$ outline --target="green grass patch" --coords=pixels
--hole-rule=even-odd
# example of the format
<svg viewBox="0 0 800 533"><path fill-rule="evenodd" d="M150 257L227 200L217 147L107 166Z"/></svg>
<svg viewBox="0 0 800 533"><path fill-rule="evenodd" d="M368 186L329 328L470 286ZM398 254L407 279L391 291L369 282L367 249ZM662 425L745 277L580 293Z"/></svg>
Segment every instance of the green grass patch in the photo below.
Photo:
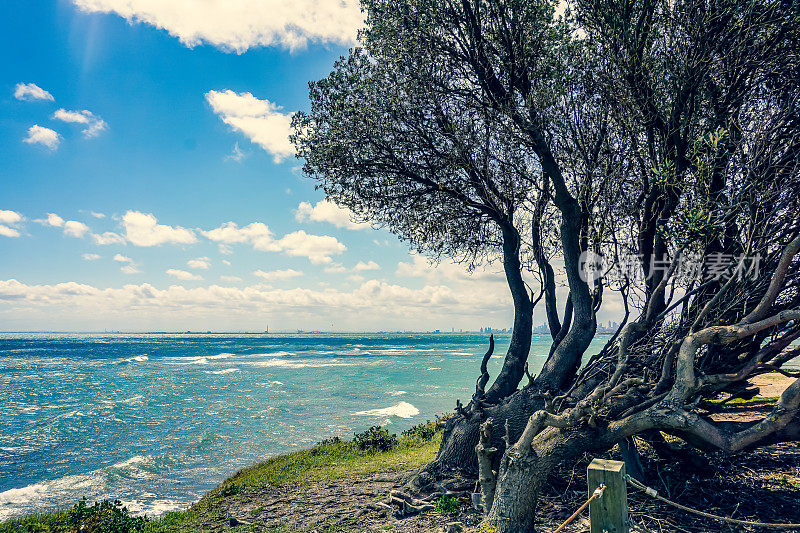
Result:
<svg viewBox="0 0 800 533"><path fill-rule="evenodd" d="M767 397L757 396L750 399L735 398L727 401L723 399L704 400L702 404L707 407L711 407L717 409L734 408L738 408L754 406L772 405L780 398L776 397Z"/></svg>
<svg viewBox="0 0 800 533"><path fill-rule="evenodd" d="M371 474L407 470L425 465L435 458L441 439L438 423L444 419L440 418L435 421L422 424L400 438L385 452L374 448L362 449L353 441L329 439L309 449L274 457L238 472L226 480L185 511L168 512L156 519L131 519L124 508L120 509L109 502L89 506L80 503L72 509L32 515L0 523L0 533L76 533L76 523L93 526L86 533L182 533L210 531L210 527L202 527L213 517L215 506L225 499L244 500L248 492L255 491L267 486L303 486L313 482L334 480L352 476L366 476ZM253 528L247 525L231 528L226 523L222 531L249 532ZM318 531L328 533L338 530L323 525ZM294 530L280 527L271 533L287 533ZM438 430L432 435L424 427L434 426ZM256 510L250 514L255 518L260 512Z"/></svg>

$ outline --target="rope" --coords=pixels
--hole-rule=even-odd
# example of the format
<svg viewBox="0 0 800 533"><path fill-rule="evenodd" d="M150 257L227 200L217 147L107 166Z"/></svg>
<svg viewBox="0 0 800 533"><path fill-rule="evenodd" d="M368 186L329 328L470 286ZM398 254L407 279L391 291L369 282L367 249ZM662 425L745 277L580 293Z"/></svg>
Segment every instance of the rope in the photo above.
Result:
<svg viewBox="0 0 800 533"><path fill-rule="evenodd" d="M800 529L800 524L790 524L768 523L734 519L713 514L688 507L672 501L662 496L654 489L643 484L626 474L625 478L630 484L654 498L684 511L700 516L733 524L744 526L765 528L783 530L793 530Z"/></svg>
<svg viewBox="0 0 800 533"><path fill-rule="evenodd" d="M559 533L578 516L583 512L583 511L594 499L602 497L602 495L606 487L604 484L601 484L593 493L591 497L583 504L564 522L552 533Z"/></svg>

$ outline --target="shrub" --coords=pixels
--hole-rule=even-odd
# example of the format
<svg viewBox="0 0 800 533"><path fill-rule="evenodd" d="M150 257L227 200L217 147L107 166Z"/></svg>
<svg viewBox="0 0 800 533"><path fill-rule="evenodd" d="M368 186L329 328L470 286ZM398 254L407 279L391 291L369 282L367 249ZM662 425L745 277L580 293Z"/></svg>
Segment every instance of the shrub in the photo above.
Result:
<svg viewBox="0 0 800 533"><path fill-rule="evenodd" d="M435 501L434 505L436 513L445 514L450 514L454 513L458 511L460 507L460 503L458 499L452 496L443 495Z"/></svg>
<svg viewBox="0 0 800 533"><path fill-rule="evenodd" d="M403 437L414 438L418 438L423 441L431 440L436 435L436 427L430 420L425 423L421 424L412 427L402 433Z"/></svg>
<svg viewBox="0 0 800 533"><path fill-rule="evenodd" d="M374 426L362 433L354 433L354 442L359 449L369 453L386 452L397 446L398 442L396 435L390 433L385 429L379 426Z"/></svg>
<svg viewBox="0 0 800 533"><path fill-rule="evenodd" d="M67 517L70 526L78 530L88 533L136 533L143 532L148 521L147 517L131 517L128 510L119 500L96 502L91 506L87 506L85 497L68 512Z"/></svg>

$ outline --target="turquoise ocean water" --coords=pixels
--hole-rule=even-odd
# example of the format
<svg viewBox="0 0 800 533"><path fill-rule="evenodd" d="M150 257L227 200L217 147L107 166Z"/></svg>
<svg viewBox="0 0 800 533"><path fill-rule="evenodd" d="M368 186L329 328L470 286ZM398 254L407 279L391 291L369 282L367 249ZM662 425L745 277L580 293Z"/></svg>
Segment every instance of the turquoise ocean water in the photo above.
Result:
<svg viewBox="0 0 800 533"><path fill-rule="evenodd" d="M466 402L474 391L480 360L488 344L487 334L296 334L244 335L208 334L0 334L0 520L32 512L71 505L81 497L120 499L134 511L155 514L187 506L236 470L282 452L303 448L330 436L347 437L372 425L386 425L396 433L454 408L456 397ZM534 335L531 369L539 369L549 346L547 337ZM509 341L508 335L499 335L490 373L496 376ZM605 337L600 337L592 349L600 348Z"/></svg>

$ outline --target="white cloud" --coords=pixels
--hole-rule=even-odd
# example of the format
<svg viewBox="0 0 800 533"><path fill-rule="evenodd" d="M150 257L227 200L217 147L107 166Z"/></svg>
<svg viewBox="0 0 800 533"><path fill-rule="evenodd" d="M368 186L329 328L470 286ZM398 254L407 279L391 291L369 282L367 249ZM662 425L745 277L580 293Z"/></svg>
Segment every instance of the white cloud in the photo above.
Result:
<svg viewBox="0 0 800 533"><path fill-rule="evenodd" d="M18 237L22 234L18 230L10 226L19 224L23 219L22 215L14 211L8 210L0 210L0 236L14 238Z"/></svg>
<svg viewBox="0 0 800 533"><path fill-rule="evenodd" d="M346 250L346 246L333 237L327 236L310 235L301 230L288 234L281 239L275 242L276 248L291 256L307 257L312 264L326 264L332 262L331 255L338 255L342 253Z"/></svg>
<svg viewBox="0 0 800 533"><path fill-rule="evenodd" d="M282 270L268 271L257 270L253 272L254 275L261 278L269 281L282 280L298 277L303 275L303 272L290 269L286 269Z"/></svg>
<svg viewBox="0 0 800 533"><path fill-rule="evenodd" d="M235 143L231 153L225 157L225 160L231 160L236 162L240 162L248 155L240 149L238 141Z"/></svg>
<svg viewBox="0 0 800 533"><path fill-rule="evenodd" d="M187 261L187 266L193 269L203 269L207 270L210 266L210 259L207 257L200 257Z"/></svg>
<svg viewBox="0 0 800 533"><path fill-rule="evenodd" d="M220 227L207 231L200 231L204 236L215 242L223 244L250 243L257 249L263 249L264 246L268 246L273 240L272 234L267 225L259 222L255 222L241 228L233 221L224 223Z"/></svg>
<svg viewBox="0 0 800 533"><path fill-rule="evenodd" d="M33 125L28 130L28 135L22 141L29 144L40 144L51 150L56 150L62 137L55 131L51 129L37 125Z"/></svg>
<svg viewBox="0 0 800 533"><path fill-rule="evenodd" d="M352 270L356 271L363 271L376 270L380 270L381 267L374 261L371 260L366 263L359 261Z"/></svg>
<svg viewBox="0 0 800 533"><path fill-rule="evenodd" d="M64 226L65 222L63 218L58 215L54 213L48 213L47 218L43 222L47 225L54 227L60 227Z"/></svg>
<svg viewBox="0 0 800 533"><path fill-rule="evenodd" d="M42 324L56 316L58 321L77 320L84 327L107 324L126 324L130 327L140 327L144 324L166 324L178 328L182 320L187 323L233 327L248 323L263 328L262 320L267 319L273 324L279 322L290 328L301 323L306 327L326 327L331 323L356 329L398 327L432 328L431 317L460 322L466 317L473 317L474 324L486 324L485 320L502 323L510 323L510 297L499 296L494 287L480 291L473 287L457 291L445 286L435 285L413 288L372 280L368 280L349 291L327 288L317 290L301 288L279 289L261 285L238 287L213 285L200 287L170 286L162 289L149 284L129 284L115 288L102 288L71 282L48 285L27 285L11 279L0 282L0 318L13 317L18 321L30 316L41 316ZM59 312L69 308L70 313Z"/></svg>
<svg viewBox="0 0 800 533"><path fill-rule="evenodd" d="M242 278L235 276L225 275L221 275L220 278L222 281L231 282L241 282Z"/></svg>
<svg viewBox="0 0 800 533"><path fill-rule="evenodd" d="M21 222L23 219L22 215L14 211L8 210L0 210L0 223L5 224L15 224Z"/></svg>
<svg viewBox="0 0 800 533"><path fill-rule="evenodd" d="M92 216L96 218L101 219L105 218L106 216L104 213L91 211L90 213L91 215Z"/></svg>
<svg viewBox="0 0 800 533"><path fill-rule="evenodd" d="M402 277L422 277L427 278L429 282L440 282L449 281L470 283L478 281L506 283L505 277L500 270L496 269L495 265L491 265L480 268L471 273L467 269L465 265L457 264L450 260L444 260L436 264L424 256L414 253L411 257L411 262L398 262L395 274Z"/></svg>
<svg viewBox="0 0 800 533"><path fill-rule="evenodd" d="M93 261L99 259L100 259L101 256L97 254L93 253L84 253L83 255L82 253L82 258L87 261Z"/></svg>
<svg viewBox="0 0 800 533"><path fill-rule="evenodd" d="M43 100L54 101L54 97L47 91L32 83L18 83L15 88L14 97L19 100L26 101Z"/></svg>
<svg viewBox="0 0 800 533"><path fill-rule="evenodd" d="M224 264L228 266L231 266L231 262L228 260L223 259L222 262Z"/></svg>
<svg viewBox="0 0 800 533"><path fill-rule="evenodd" d="M136 266L132 264L128 264L128 265L123 266L119 269L125 274L131 275L141 273L141 272Z"/></svg>
<svg viewBox="0 0 800 533"><path fill-rule="evenodd" d="M133 263L133 260L130 258L121 254L116 254L113 258L114 261L125 263Z"/></svg>
<svg viewBox="0 0 800 533"><path fill-rule="evenodd" d="M308 42L354 44L358 28L362 25L363 18L358 0L205 0L201 2L194 0L73 0L78 7L87 12L115 13L131 22L143 22L164 30L181 41L185 46L193 47L203 43L211 44L227 51L244 52L252 47L277 45L292 49L306 46Z"/></svg>
<svg viewBox="0 0 800 533"><path fill-rule="evenodd" d="M301 202L298 206L295 216L296 220L300 222L312 221L315 222L325 222L333 224L338 227L352 230L367 229L371 228L369 224L353 222L352 217L352 213L349 209L343 208L328 200L324 199L313 205L309 202Z"/></svg>
<svg viewBox="0 0 800 533"><path fill-rule="evenodd" d="M128 241L137 246L148 247L167 243L182 244L190 244L198 241L192 231L182 227L157 224L156 216L135 211L127 211L122 220L125 228L125 236Z"/></svg>
<svg viewBox="0 0 800 533"><path fill-rule="evenodd" d="M332 262L331 255L339 255L347 248L334 237L328 236L311 235L302 230L290 233L279 239L275 239L270 229L263 223L255 222L242 227L233 222L226 222L219 227L208 231L200 232L209 239L222 245L241 243L251 244L255 250L262 251L282 252L288 255L298 257L307 257L313 264L324 264Z"/></svg>
<svg viewBox="0 0 800 533"><path fill-rule="evenodd" d="M64 234L72 237L81 238L89 231L89 227L85 224L78 221L73 221L72 220L64 222L63 226L64 230Z"/></svg>
<svg viewBox="0 0 800 533"><path fill-rule="evenodd" d="M0 235L7 237L15 238L20 236L20 232L13 228L0 224Z"/></svg>
<svg viewBox="0 0 800 533"><path fill-rule="evenodd" d="M169 269L165 271L169 275L181 280L201 280L204 279L200 276L187 271L176 269Z"/></svg>
<svg viewBox="0 0 800 533"><path fill-rule="evenodd" d="M294 154L294 148L289 140L292 113L284 113L280 112L281 107L267 100L261 100L249 93L236 93L230 90L220 91L211 90L205 95L214 112L219 115L225 124L242 133L273 156L274 161L278 163Z"/></svg>
<svg viewBox="0 0 800 533"><path fill-rule="evenodd" d="M92 237L98 245L125 244L125 239L120 235L116 233L112 232L105 232L102 234L93 234Z"/></svg>
<svg viewBox="0 0 800 533"><path fill-rule="evenodd" d="M343 273L349 270L340 263L332 263L327 266L323 269L327 273Z"/></svg>
<svg viewBox="0 0 800 533"><path fill-rule="evenodd" d="M69 111L62 108L56 111L52 117L55 120L59 120L64 122L82 124L86 126L81 132L87 137L92 137L96 136L101 132L107 129L107 124L104 120L87 110L77 111Z"/></svg>

